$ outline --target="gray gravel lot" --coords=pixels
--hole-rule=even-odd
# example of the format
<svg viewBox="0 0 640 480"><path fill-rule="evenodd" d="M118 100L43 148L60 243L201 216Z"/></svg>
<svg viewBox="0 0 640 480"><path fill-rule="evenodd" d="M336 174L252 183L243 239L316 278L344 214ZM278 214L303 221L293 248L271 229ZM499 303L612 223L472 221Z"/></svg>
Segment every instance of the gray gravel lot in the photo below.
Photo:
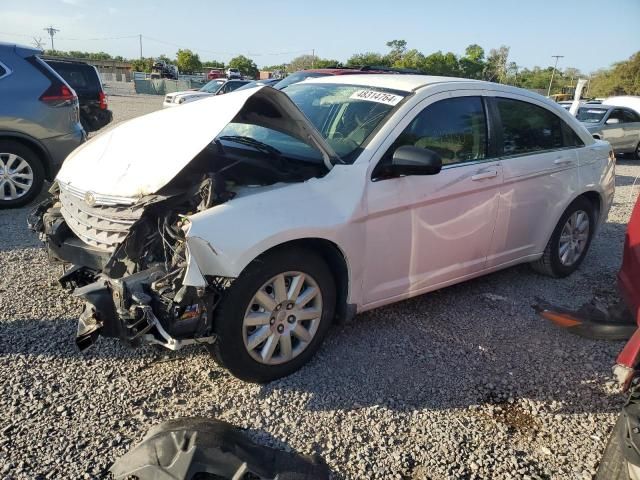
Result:
<svg viewBox="0 0 640 480"><path fill-rule="evenodd" d="M575 306L595 295L614 296L614 277L620 262L624 231L637 193L631 185L640 172L640 162L619 161L615 204L606 225L598 234L581 269L568 279L557 280L540 277L523 265L358 316L353 323L333 328L320 351L307 367L289 377L264 386L246 384L228 375L199 347L172 354L151 349L130 350L104 338L83 355L73 346L79 304L56 284L61 269L48 264L46 252L24 223L29 208L0 212L0 478L104 478L112 461L141 439L150 426L171 417L198 415L220 418L245 428L256 441L281 448L322 455L338 478L492 479L588 479L592 476L623 398L615 392L610 371L621 343L596 342L568 335L537 318L531 307L536 296ZM109 97L117 122L161 107L161 97Z"/></svg>

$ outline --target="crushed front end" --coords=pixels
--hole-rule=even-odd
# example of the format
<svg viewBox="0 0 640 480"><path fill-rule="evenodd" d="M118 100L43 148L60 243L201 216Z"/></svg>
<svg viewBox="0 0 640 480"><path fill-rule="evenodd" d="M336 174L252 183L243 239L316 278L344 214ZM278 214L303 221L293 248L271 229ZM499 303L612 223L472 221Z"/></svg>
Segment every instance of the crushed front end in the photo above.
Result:
<svg viewBox="0 0 640 480"><path fill-rule="evenodd" d="M102 196L80 191L60 182L55 183L51 190L52 197L38 206L29 216L29 226L46 242L51 260L65 265L60 284L84 301L84 309L79 320L76 342L81 351L93 344L99 335L118 338L132 347L149 342L175 350L192 343L213 343L212 314L223 290L231 280L220 277L202 277L190 258L184 232L188 215L210 207L221 199L213 193L215 178L209 176L192 187L144 197L132 203L130 199ZM190 284L186 277L199 280Z"/></svg>

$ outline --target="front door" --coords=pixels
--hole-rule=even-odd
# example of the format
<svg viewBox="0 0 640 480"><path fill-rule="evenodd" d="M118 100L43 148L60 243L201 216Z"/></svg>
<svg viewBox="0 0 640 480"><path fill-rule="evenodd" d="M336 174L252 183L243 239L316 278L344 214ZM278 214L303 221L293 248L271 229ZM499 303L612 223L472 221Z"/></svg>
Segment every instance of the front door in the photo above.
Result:
<svg viewBox="0 0 640 480"><path fill-rule="evenodd" d="M474 274L484 267L492 236L498 209L502 169L499 162L489 158L486 114L483 100L478 91L456 92L456 97L440 94L429 98L416 107L399 125L381 149L381 157L372 173L366 196L367 204L364 289L365 304L372 306L422 293ZM433 150L443 158L443 169L437 175L384 178L384 165L389 162L396 148L404 145L411 145Z"/></svg>

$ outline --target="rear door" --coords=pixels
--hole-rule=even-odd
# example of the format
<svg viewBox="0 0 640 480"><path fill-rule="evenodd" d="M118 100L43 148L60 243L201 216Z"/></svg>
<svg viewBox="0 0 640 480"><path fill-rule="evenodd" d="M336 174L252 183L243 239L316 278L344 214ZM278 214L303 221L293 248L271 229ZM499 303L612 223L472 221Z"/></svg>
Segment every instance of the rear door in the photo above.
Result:
<svg viewBox="0 0 640 480"><path fill-rule="evenodd" d="M625 121L623 109L619 108L611 110L606 118L602 129L603 139L609 142L613 148L615 152L622 151L627 149L627 142L625 138L625 134L624 125Z"/></svg>
<svg viewBox="0 0 640 480"><path fill-rule="evenodd" d="M504 179L501 189L501 199L492 250L487 257L487 266L506 265L542 251L558 218L573 196L579 181L576 149L582 142L573 131L559 116L536 101L520 95L496 92L492 102L492 110L498 126L496 138Z"/></svg>
<svg viewBox="0 0 640 480"><path fill-rule="evenodd" d="M626 148L630 151L634 151L640 143L640 115L631 109L625 108L623 111L623 117L625 120L623 127L625 134L625 142Z"/></svg>

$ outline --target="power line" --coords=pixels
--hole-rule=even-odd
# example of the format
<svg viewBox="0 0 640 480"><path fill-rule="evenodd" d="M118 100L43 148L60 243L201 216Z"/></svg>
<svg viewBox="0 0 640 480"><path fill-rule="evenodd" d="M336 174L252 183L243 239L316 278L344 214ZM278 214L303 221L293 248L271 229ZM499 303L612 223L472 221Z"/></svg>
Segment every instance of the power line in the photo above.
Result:
<svg viewBox="0 0 640 480"><path fill-rule="evenodd" d="M53 27L54 26L50 26L43 29L50 35L51 39L51 49L54 50L55 50L54 45L54 35L60 31L60 30Z"/></svg>
<svg viewBox="0 0 640 480"><path fill-rule="evenodd" d="M547 98L548 96L549 98L552 85L552 84L555 74L559 58L564 58L564 56L560 55L552 55L552 58L556 58L550 81L548 89Z"/></svg>

